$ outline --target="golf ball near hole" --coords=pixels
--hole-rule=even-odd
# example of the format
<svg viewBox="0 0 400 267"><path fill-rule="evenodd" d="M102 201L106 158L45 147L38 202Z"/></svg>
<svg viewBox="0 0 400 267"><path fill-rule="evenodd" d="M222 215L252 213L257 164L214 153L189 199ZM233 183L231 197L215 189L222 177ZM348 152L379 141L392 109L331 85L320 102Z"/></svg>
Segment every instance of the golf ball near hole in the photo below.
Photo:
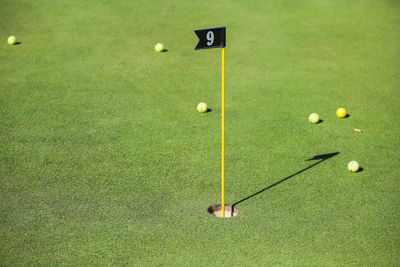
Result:
<svg viewBox="0 0 400 267"><path fill-rule="evenodd" d="M350 161L348 164L348 168L350 172L356 172L358 171L360 167L358 162L356 161Z"/></svg>
<svg viewBox="0 0 400 267"><path fill-rule="evenodd" d="M10 36L8 39L8 44L13 45L16 43L16 37L14 36Z"/></svg>
<svg viewBox="0 0 400 267"><path fill-rule="evenodd" d="M347 113L345 108L339 108L338 110L337 108L336 114L338 118L342 118L346 117Z"/></svg>
<svg viewBox="0 0 400 267"><path fill-rule="evenodd" d="M201 102L201 104L200 102L197 106L197 110L201 113L202 113L206 112L208 108L206 104L206 103Z"/></svg>
<svg viewBox="0 0 400 267"><path fill-rule="evenodd" d="M317 113L313 113L309 115L309 121L314 124L318 123L320 119L318 114Z"/></svg>
<svg viewBox="0 0 400 267"><path fill-rule="evenodd" d="M160 52L164 51L164 45L161 43L157 43L154 48L156 52Z"/></svg>

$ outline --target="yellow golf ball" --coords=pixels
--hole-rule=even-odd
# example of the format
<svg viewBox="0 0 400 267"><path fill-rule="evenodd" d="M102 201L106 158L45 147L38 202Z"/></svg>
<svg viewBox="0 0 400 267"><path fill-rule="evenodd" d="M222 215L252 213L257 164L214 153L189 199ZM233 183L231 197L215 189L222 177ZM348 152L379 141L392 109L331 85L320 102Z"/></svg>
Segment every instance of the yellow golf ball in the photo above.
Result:
<svg viewBox="0 0 400 267"><path fill-rule="evenodd" d="M342 118L346 117L347 113L345 108L339 108L338 110L337 108L336 115L338 118Z"/></svg>
<svg viewBox="0 0 400 267"><path fill-rule="evenodd" d="M309 115L309 121L314 124L318 123L320 119L318 114L317 113L313 113Z"/></svg>
<svg viewBox="0 0 400 267"><path fill-rule="evenodd" d="M8 39L8 44L13 45L16 43L16 37L14 36L10 36Z"/></svg>
<svg viewBox="0 0 400 267"><path fill-rule="evenodd" d="M356 161L350 161L348 164L348 168L350 172L357 172L360 168L359 163Z"/></svg>
<svg viewBox="0 0 400 267"><path fill-rule="evenodd" d="M201 102L201 104L200 102L197 106L197 110L201 113L202 113L206 112L208 108L206 103Z"/></svg>
<svg viewBox="0 0 400 267"><path fill-rule="evenodd" d="M164 51L164 45L161 43L157 43L154 48L156 52L160 52Z"/></svg>

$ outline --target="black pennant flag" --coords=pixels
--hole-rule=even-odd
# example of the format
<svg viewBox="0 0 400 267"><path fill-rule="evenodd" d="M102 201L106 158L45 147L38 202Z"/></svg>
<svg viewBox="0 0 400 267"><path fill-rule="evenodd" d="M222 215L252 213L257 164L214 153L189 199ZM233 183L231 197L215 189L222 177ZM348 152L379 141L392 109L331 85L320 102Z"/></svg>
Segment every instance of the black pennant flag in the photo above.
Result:
<svg viewBox="0 0 400 267"><path fill-rule="evenodd" d="M225 47L226 45L226 27L217 27L219 28L214 28L198 30L194 30L199 39L199 41L196 47L195 46L195 50L212 48Z"/></svg>

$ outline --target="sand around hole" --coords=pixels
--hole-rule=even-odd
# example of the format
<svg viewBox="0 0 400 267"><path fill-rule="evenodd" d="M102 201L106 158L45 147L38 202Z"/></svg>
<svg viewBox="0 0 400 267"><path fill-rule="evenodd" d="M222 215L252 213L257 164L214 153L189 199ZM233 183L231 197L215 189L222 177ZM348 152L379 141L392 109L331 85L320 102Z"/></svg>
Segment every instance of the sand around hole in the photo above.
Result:
<svg viewBox="0 0 400 267"><path fill-rule="evenodd" d="M208 208L208 212L212 215L217 217L222 218L222 205L214 205L216 206L211 206ZM235 206L232 210L232 206L226 205L225 206L225 218L228 218L237 216L239 213L238 209Z"/></svg>

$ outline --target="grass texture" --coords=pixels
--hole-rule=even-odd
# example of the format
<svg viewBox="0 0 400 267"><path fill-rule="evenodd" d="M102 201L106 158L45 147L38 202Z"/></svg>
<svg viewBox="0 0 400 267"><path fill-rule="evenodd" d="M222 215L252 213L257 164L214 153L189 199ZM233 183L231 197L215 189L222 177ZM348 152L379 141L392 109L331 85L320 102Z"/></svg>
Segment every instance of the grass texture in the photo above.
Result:
<svg viewBox="0 0 400 267"><path fill-rule="evenodd" d="M79 266L128 265L141 266L245 266L260 265L316 266L365 265L394 266L400 262L399 196L400 146L400 5L398 1L383 0L327 1L314 0L252 1L121 1L1 0L0 16L0 263L5 266L45 266L56 265ZM194 29L227 26L226 69L226 203L238 203L239 217L219 219L208 214L207 207L220 202L221 49L194 51L197 40ZM362 167L362 172L349 173L346 163L356 159ZM322 162L306 160L319 154L340 153ZM335 118L335 110L343 105L351 116L344 119ZM201 114L195 110L198 102L206 102L213 111ZM308 115L316 111L323 121L316 125L308 123ZM169 51L157 54L152 47L161 41ZM7 44L8 35L15 35L20 44L12 46ZM362 134L353 132L353 128L361 128Z"/></svg>

